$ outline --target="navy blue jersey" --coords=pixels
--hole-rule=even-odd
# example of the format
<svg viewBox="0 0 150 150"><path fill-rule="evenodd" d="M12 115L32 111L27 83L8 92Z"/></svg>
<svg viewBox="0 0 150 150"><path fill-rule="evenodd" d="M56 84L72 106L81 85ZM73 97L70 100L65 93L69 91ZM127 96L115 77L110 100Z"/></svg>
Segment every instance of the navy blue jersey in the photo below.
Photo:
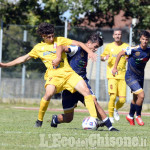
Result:
<svg viewBox="0 0 150 150"><path fill-rule="evenodd" d="M144 50L139 46L138 46L134 48L127 48L125 52L126 55L129 55L128 62L128 66L127 70L126 75L132 75L138 78L143 79L144 79L144 71L146 64L148 61L150 57L150 48L148 47Z"/></svg>
<svg viewBox="0 0 150 150"><path fill-rule="evenodd" d="M87 52L82 49L81 47L75 46L70 46L69 49L69 53L67 54L68 58L68 61L73 70L78 74L84 79L87 79L86 76L87 73L86 70L88 60L88 56Z"/></svg>

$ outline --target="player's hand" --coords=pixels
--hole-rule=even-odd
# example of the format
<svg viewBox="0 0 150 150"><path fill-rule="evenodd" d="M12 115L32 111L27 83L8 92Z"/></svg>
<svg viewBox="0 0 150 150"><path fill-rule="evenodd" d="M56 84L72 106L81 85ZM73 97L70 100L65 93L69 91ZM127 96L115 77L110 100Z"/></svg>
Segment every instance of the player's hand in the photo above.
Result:
<svg viewBox="0 0 150 150"><path fill-rule="evenodd" d="M60 63L61 59L57 58L53 60L52 63L54 69L58 68L57 67Z"/></svg>
<svg viewBox="0 0 150 150"><path fill-rule="evenodd" d="M106 55L106 60L108 60L110 55L108 55L110 54Z"/></svg>
<svg viewBox="0 0 150 150"><path fill-rule="evenodd" d="M118 74L118 72L117 68L113 68L112 73L114 77L116 74Z"/></svg>
<svg viewBox="0 0 150 150"><path fill-rule="evenodd" d="M97 56L99 56L95 53L92 52L88 54L88 59L92 59L92 61L96 61L97 60Z"/></svg>
<svg viewBox="0 0 150 150"><path fill-rule="evenodd" d="M103 56L103 61L105 61L109 59L109 54L107 55L104 57Z"/></svg>

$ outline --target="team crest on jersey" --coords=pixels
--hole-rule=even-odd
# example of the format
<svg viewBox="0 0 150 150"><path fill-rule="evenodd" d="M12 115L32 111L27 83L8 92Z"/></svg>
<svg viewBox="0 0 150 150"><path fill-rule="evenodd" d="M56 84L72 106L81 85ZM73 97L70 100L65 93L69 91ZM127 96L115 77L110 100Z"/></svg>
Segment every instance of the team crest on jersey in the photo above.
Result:
<svg viewBox="0 0 150 150"><path fill-rule="evenodd" d="M111 51L114 51L114 49L111 49Z"/></svg>
<svg viewBox="0 0 150 150"><path fill-rule="evenodd" d="M44 50L44 47L42 47L41 50Z"/></svg>
<svg viewBox="0 0 150 150"><path fill-rule="evenodd" d="M111 89L113 89L113 85L111 83L110 88Z"/></svg>
<svg viewBox="0 0 150 150"><path fill-rule="evenodd" d="M140 52L136 52L135 55L138 56L140 55Z"/></svg>
<svg viewBox="0 0 150 150"><path fill-rule="evenodd" d="M53 48L57 48L57 43L54 43L54 44Z"/></svg>

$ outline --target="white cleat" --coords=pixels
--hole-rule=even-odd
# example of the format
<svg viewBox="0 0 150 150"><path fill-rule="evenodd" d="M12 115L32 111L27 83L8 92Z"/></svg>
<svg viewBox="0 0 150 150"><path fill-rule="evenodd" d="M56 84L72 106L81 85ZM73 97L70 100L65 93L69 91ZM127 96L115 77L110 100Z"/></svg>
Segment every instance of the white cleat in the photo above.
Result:
<svg viewBox="0 0 150 150"><path fill-rule="evenodd" d="M113 124L114 122L114 118L113 117L109 117L111 123Z"/></svg>
<svg viewBox="0 0 150 150"><path fill-rule="evenodd" d="M115 108L114 110L114 117L116 121L119 121L120 119L120 117L117 110Z"/></svg>

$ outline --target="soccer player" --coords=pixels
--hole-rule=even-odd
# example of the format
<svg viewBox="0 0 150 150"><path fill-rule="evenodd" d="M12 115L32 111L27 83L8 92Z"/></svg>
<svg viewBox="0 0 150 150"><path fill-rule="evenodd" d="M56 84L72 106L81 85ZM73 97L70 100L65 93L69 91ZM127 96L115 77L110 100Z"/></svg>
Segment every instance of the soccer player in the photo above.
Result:
<svg viewBox="0 0 150 150"><path fill-rule="evenodd" d="M67 56L64 51L62 54L61 61L59 65L56 70L53 68L52 61L57 58L56 51L57 53L57 47L61 47L61 45L71 45L71 44L75 45L80 46L85 50L87 51L91 58L96 59L97 55L90 50L84 43L62 37L54 37L54 26L50 24L46 23L42 23L38 26L37 33L42 37L43 41L42 42L35 45L33 49L27 54L23 56L19 57L12 61L7 63L0 63L0 67L8 67L16 65L27 61L32 58L36 59L40 58L45 65L47 69L46 73L45 74L45 81L46 79L45 87L46 91L45 94L41 100L40 105L39 113L38 115L38 119L36 122L35 126L37 127L41 127L43 122L43 118L46 111L51 98L54 94L54 93L58 93L66 89L70 91L70 92L74 92L76 90L78 91L84 96L85 104L88 110L89 110L90 116L97 118L97 115L92 95L91 95L89 90L83 78L76 74L70 66L67 59Z"/></svg>
<svg viewBox="0 0 150 150"><path fill-rule="evenodd" d="M120 118L118 113L118 109L122 107L126 100L126 85L125 81L126 63L126 58L124 57L122 57L120 62L118 66L118 74L114 77L112 74L112 70L114 66L117 55L122 49L128 47L129 45L121 41L122 36L122 32L120 29L116 29L113 34L114 42L107 44L104 50L104 51L101 55L101 60L104 61L108 60L107 69L108 88L108 92L110 96L110 101L109 99L108 107L109 117L111 122L114 123L114 117L116 121L119 121ZM116 98L118 95L119 99L117 103L115 105Z"/></svg>
<svg viewBox="0 0 150 150"><path fill-rule="evenodd" d="M90 84L89 86L88 80L86 74L87 74L86 69L88 61L88 53L78 46L69 46L69 49L68 47L64 48L64 49L68 56L68 60L70 65L76 73L80 75L85 81L93 97L97 113L99 119L103 120L104 123L103 124L107 126L107 128L111 131L119 131L113 127L112 124L104 111L98 103L94 94L92 90ZM79 101L81 101L84 105L84 98L79 92L71 93L70 91L66 90L64 90L62 94L62 105L64 110L64 114L54 115L52 116L51 125L53 127L57 127L58 124L63 123L68 123L72 121L73 119L74 113L74 109ZM103 45L103 41L99 34L100 33L95 33L91 35L88 40L85 44L90 50L94 52L97 51L98 47L102 46Z"/></svg>
<svg viewBox="0 0 150 150"><path fill-rule="evenodd" d="M129 115L126 116L127 121L131 124L129 125L135 125L134 119L134 115L136 111L136 121L138 125L143 126L144 124L144 123L141 118L142 105L144 100L144 93L143 89L144 79L144 71L146 64L148 61L150 57L150 47L148 47L149 37L150 39L150 33L146 31L142 31L140 37L140 45L139 45L135 47L128 47L127 49L123 50L118 54L114 67L113 71L112 71L114 76L118 71L117 67L121 57L125 55L127 55L129 56L128 61L128 67L126 72L125 79L127 84L130 88L133 93L133 99L130 106L130 110Z"/></svg>

